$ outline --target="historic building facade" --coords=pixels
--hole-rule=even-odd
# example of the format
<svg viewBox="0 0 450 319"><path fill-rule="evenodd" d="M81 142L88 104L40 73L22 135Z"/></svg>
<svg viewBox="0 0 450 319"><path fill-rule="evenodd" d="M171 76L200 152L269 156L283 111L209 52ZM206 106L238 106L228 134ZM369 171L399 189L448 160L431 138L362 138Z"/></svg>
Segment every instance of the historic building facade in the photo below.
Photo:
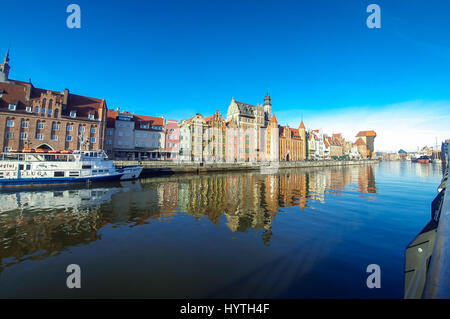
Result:
<svg viewBox="0 0 450 319"><path fill-rule="evenodd" d="M204 157L205 161L210 162L224 162L226 155L226 124L224 120L218 109L214 115L205 118L206 128L204 135L205 146L204 151Z"/></svg>
<svg viewBox="0 0 450 319"><path fill-rule="evenodd" d="M372 130L368 130L370 131L361 131L356 135L357 141L362 140L366 146L365 154L361 153L362 158L372 158L374 154L374 140L376 136L376 132ZM363 143L358 143L361 144Z"/></svg>
<svg viewBox="0 0 450 319"><path fill-rule="evenodd" d="M133 114L126 112L120 112L118 108L114 111L109 109L107 123L105 149L108 155L115 159L132 160L163 160L165 155L165 121L163 117L155 117Z"/></svg>
<svg viewBox="0 0 450 319"><path fill-rule="evenodd" d="M0 143L1 151L18 150L26 148L41 148L51 150L74 150L78 149L89 150L98 150L104 148L104 137L106 124L107 108L105 100L72 94L66 88L63 92L37 88L30 82L25 82L9 79L10 68L8 52L0 66Z"/></svg>
<svg viewBox="0 0 450 319"><path fill-rule="evenodd" d="M264 99L264 105L253 105L237 101L233 97L228 109L226 122L227 124L226 153L226 158L227 162L247 162L270 161L275 161L278 157L275 153L275 147L278 154L278 142L274 141L274 132L277 130L271 126L272 112L271 97L267 93ZM270 125L271 129L268 129Z"/></svg>
<svg viewBox="0 0 450 319"><path fill-rule="evenodd" d="M188 122L188 120L182 120L179 125L180 129L180 133L179 140L180 143L179 158L182 161L191 161L191 137L190 126Z"/></svg>
<svg viewBox="0 0 450 319"><path fill-rule="evenodd" d="M165 131L165 160L179 160L180 142L180 128L176 120L168 120L166 124Z"/></svg>
<svg viewBox="0 0 450 319"><path fill-rule="evenodd" d="M298 129L291 128L288 126L280 126L279 137L279 149L280 155L279 157L280 161L298 161L306 159L306 138L305 127L303 121L302 121Z"/></svg>

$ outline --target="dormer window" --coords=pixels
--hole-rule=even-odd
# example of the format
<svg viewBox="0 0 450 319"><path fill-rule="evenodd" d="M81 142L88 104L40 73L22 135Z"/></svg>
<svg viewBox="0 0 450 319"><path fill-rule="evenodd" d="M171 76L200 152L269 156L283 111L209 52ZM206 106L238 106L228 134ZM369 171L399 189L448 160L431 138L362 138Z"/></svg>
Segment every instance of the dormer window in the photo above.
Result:
<svg viewBox="0 0 450 319"><path fill-rule="evenodd" d="M143 129L149 129L149 125L147 124L140 124L140 128Z"/></svg>
<svg viewBox="0 0 450 319"><path fill-rule="evenodd" d="M11 111L15 111L16 109L16 104L9 104L9 110Z"/></svg>
<svg viewBox="0 0 450 319"><path fill-rule="evenodd" d="M93 114L89 114L88 117L90 120L94 120L95 119L95 115Z"/></svg>
<svg viewBox="0 0 450 319"><path fill-rule="evenodd" d="M75 118L76 116L76 111L70 111L70 117Z"/></svg>
<svg viewBox="0 0 450 319"><path fill-rule="evenodd" d="M31 106L27 106L26 108L26 112L31 113L32 111L32 107Z"/></svg>

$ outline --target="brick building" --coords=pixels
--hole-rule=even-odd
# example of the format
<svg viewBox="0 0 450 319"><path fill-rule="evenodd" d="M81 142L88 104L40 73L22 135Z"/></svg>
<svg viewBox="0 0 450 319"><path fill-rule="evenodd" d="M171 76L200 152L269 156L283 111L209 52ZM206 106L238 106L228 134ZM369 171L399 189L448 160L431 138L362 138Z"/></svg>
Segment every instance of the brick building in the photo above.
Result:
<svg viewBox="0 0 450 319"><path fill-rule="evenodd" d="M104 148L104 139L107 108L105 100L72 94L66 88L63 92L37 88L31 82L25 82L9 79L10 68L8 51L0 68L0 143L1 151L6 151L14 149L33 148L39 148L55 150L73 150L77 149L98 150Z"/></svg>
<svg viewBox="0 0 450 319"><path fill-rule="evenodd" d="M361 131L356 135L357 141L361 139L364 143L366 146L366 153L360 155L364 158L372 158L374 153L374 140L376 136L376 132L372 130L368 131ZM359 144L361 145L360 141Z"/></svg>
<svg viewBox="0 0 450 319"><path fill-rule="evenodd" d="M282 161L297 161L306 159L306 140L305 127L303 121L302 121L298 129L291 128L288 126L280 126L279 131L279 137L280 135L279 144L279 149L280 153L279 160Z"/></svg>

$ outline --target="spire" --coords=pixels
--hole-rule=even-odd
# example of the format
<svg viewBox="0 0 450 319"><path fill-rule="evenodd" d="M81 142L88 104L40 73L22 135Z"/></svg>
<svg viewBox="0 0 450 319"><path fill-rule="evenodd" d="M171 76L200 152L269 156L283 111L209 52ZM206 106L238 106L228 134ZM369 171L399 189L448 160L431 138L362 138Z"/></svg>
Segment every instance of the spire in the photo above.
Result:
<svg viewBox="0 0 450 319"><path fill-rule="evenodd" d="M6 55L4 59L4 62L7 63L9 62L9 53L10 49L8 48Z"/></svg>
<svg viewBox="0 0 450 319"><path fill-rule="evenodd" d="M303 120L302 120L299 128L301 129L305 129L305 126Z"/></svg>
<svg viewBox="0 0 450 319"><path fill-rule="evenodd" d="M8 82L9 73L10 69L9 62L9 48L4 58L4 60L2 64L0 64L0 82Z"/></svg>
<svg viewBox="0 0 450 319"><path fill-rule="evenodd" d="M276 117L274 113L270 121L272 123L278 123Z"/></svg>

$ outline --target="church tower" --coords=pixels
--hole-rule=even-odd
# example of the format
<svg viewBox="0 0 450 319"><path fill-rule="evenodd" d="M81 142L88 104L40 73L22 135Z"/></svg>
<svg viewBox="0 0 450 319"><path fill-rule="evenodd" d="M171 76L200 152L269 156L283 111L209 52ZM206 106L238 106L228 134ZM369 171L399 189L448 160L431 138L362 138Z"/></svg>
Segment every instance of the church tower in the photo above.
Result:
<svg viewBox="0 0 450 319"><path fill-rule="evenodd" d="M267 93L264 99L264 109L265 119L266 123L271 120L272 116L271 111L271 98L268 92Z"/></svg>
<svg viewBox="0 0 450 319"><path fill-rule="evenodd" d="M0 66L0 82L9 82L8 80L10 68L9 63L9 48L4 59L4 61Z"/></svg>

